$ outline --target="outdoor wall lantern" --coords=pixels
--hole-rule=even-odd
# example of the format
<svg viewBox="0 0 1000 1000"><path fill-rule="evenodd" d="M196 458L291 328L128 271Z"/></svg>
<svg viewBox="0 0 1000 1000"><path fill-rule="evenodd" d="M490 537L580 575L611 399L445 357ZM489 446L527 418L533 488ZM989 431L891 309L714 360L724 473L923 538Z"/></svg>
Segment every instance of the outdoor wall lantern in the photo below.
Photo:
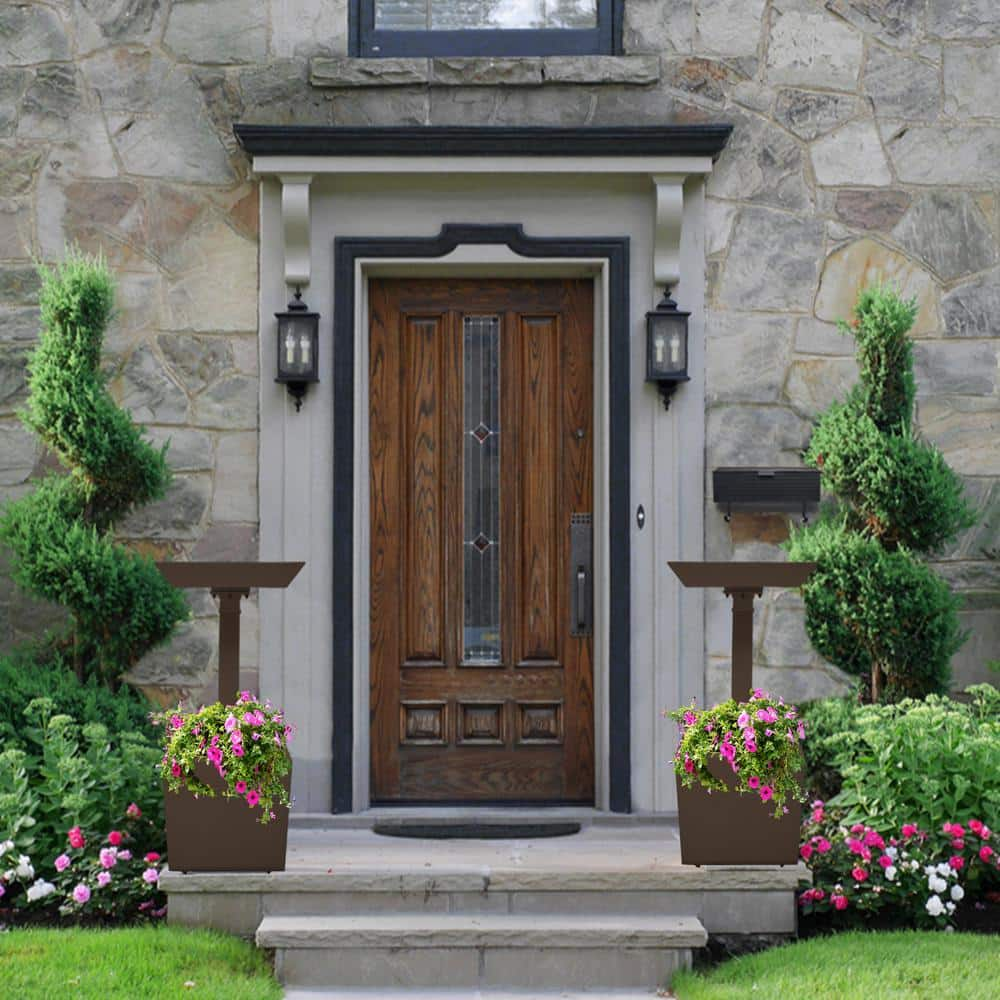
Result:
<svg viewBox="0 0 1000 1000"><path fill-rule="evenodd" d="M647 370L646 381L656 384L662 397L665 409L669 409L670 399L680 384L690 380L687 370L688 366L688 319L691 313L677 309L677 303L670 297L670 289L666 287L663 298L654 311L646 313L647 331Z"/></svg>
<svg viewBox="0 0 1000 1000"><path fill-rule="evenodd" d="M287 385L289 394L295 399L295 406L297 413L301 408L302 400L310 383L318 382L318 340L319 314L308 310L306 303L302 301L300 288L296 286L294 297L289 303L286 311L277 313L277 376L275 381Z"/></svg>

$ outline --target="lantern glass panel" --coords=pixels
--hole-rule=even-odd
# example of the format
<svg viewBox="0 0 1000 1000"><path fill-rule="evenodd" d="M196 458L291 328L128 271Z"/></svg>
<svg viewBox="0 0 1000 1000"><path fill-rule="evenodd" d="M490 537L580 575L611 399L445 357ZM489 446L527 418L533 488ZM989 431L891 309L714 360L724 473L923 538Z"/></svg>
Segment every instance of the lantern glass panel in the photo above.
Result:
<svg viewBox="0 0 1000 1000"><path fill-rule="evenodd" d="M673 376L687 374L687 318L686 314L652 313L649 317L649 337L648 352L649 374L652 378Z"/></svg>
<svg viewBox="0 0 1000 1000"><path fill-rule="evenodd" d="M315 380L317 364L317 314L297 314L279 315L278 330L278 378L288 379Z"/></svg>

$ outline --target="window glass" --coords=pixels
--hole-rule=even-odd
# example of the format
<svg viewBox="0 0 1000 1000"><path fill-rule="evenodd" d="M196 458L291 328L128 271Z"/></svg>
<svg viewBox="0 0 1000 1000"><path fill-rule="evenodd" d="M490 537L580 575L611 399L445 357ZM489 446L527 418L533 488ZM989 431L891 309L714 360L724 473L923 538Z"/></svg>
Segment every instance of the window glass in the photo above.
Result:
<svg viewBox="0 0 1000 1000"><path fill-rule="evenodd" d="M376 29L394 31L438 30L443 31L470 30L551 29L588 29L597 27L597 0L374 0Z"/></svg>

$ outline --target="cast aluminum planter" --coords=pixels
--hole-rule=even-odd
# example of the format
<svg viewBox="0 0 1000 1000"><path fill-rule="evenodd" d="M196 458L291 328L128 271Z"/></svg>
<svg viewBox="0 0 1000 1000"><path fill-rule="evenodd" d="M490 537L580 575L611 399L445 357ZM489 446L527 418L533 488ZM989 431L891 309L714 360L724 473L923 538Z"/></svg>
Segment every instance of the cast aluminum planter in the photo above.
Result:
<svg viewBox="0 0 1000 1000"><path fill-rule="evenodd" d="M275 818L264 825L259 822L260 808L251 808L239 797L226 798L221 793L226 784L214 769L205 764L199 764L197 772L199 778L216 790L216 797L196 797L185 789L175 794L164 787L168 861L171 871L192 872L260 872L283 871L285 867L289 812L287 807L275 807ZM290 786L290 771L286 778L286 788Z"/></svg>
<svg viewBox="0 0 1000 1000"><path fill-rule="evenodd" d="M712 758L707 766L714 776L724 781L730 788L728 792L714 791L711 795L698 783L686 789L677 775L678 806L682 864L691 865L792 865L797 863L801 820L801 804L796 801L786 802L789 812L778 819L773 818L774 803L765 805L756 794L742 793L734 791L735 777L727 764Z"/></svg>

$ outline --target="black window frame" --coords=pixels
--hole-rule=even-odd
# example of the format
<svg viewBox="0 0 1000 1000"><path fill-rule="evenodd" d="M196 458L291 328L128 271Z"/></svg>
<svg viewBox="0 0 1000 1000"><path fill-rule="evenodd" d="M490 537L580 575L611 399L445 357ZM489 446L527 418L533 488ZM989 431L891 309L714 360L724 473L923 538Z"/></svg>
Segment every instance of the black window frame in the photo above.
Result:
<svg viewBox="0 0 1000 1000"><path fill-rule="evenodd" d="M388 31L375 29L375 0L349 0L350 55L363 58L436 57L509 57L575 55L621 55L623 0L597 0L597 27L590 29L506 29L426 31Z"/></svg>

